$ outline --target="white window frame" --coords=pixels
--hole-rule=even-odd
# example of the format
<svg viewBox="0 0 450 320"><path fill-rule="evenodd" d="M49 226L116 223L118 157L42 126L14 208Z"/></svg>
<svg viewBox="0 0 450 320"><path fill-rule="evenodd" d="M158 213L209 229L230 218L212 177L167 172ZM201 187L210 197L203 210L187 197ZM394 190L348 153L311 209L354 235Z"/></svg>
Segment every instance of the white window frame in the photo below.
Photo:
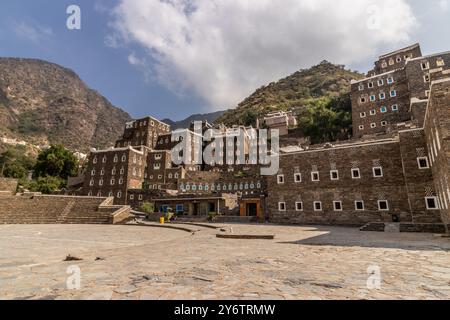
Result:
<svg viewBox="0 0 450 320"><path fill-rule="evenodd" d="M364 129L364 125L360 125L359 128L360 131L363 131Z"/></svg>
<svg viewBox="0 0 450 320"><path fill-rule="evenodd" d="M359 168L353 168L352 167L351 172L352 179L361 179L361 172ZM358 177L356 177L354 176L354 172L358 172Z"/></svg>
<svg viewBox="0 0 450 320"><path fill-rule="evenodd" d="M437 196L434 196L430 197L425 197L425 201L427 210L440 210L440 205L439 198ZM434 200L436 207L432 208L429 205L428 200Z"/></svg>
<svg viewBox="0 0 450 320"><path fill-rule="evenodd" d="M366 118L366 112L360 112L360 118Z"/></svg>
<svg viewBox="0 0 450 320"><path fill-rule="evenodd" d="M388 85L389 84L393 84L394 82L394 78L392 77L388 77L387 80Z"/></svg>
<svg viewBox="0 0 450 320"><path fill-rule="evenodd" d="M296 212L302 212L304 211L303 202L301 201L297 201L296 203L295 201L295 206ZM299 203L301 205L301 209L298 208Z"/></svg>
<svg viewBox="0 0 450 320"><path fill-rule="evenodd" d="M364 85L362 84L361 83L358 87L359 91L363 91L364 89Z"/></svg>
<svg viewBox="0 0 450 320"><path fill-rule="evenodd" d="M376 123L371 123L370 128L371 126L371 130L372 129L378 128L377 127Z"/></svg>
<svg viewBox="0 0 450 320"><path fill-rule="evenodd" d="M389 201L387 200L379 200L377 201L378 205L378 211L387 211L391 210L389 208ZM382 209L380 204L382 203L386 203L386 209Z"/></svg>
<svg viewBox="0 0 450 320"><path fill-rule="evenodd" d="M384 84L384 80L383 79L379 79L377 82L378 87L379 86L383 86Z"/></svg>
<svg viewBox="0 0 450 320"><path fill-rule="evenodd" d="M323 212L323 206L321 201L314 201L313 203L313 207L315 212ZM320 204L320 209L318 209L316 208L316 204Z"/></svg>
<svg viewBox="0 0 450 320"><path fill-rule="evenodd" d="M395 98L393 97L397 97L397 90L391 90L390 93L390 97Z"/></svg>
<svg viewBox="0 0 450 320"><path fill-rule="evenodd" d="M398 111L399 107L398 109L398 104L395 104L391 106L391 110L395 112Z"/></svg>
<svg viewBox="0 0 450 320"><path fill-rule="evenodd" d="M379 99L381 100L385 100L386 98L386 94L383 92L379 94Z"/></svg>
<svg viewBox="0 0 450 320"><path fill-rule="evenodd" d="M443 58L438 58L436 61L436 66L439 67L445 66L445 62Z"/></svg>
<svg viewBox="0 0 450 320"><path fill-rule="evenodd" d="M380 166L376 166L378 167L373 167L372 169L373 173L373 177L376 178L380 178L384 177L383 168ZM379 176L375 174L375 173L378 168L381 172L381 176L380 174Z"/></svg>
<svg viewBox="0 0 450 320"><path fill-rule="evenodd" d="M286 202L278 202L278 211L283 212L287 211L286 204ZM282 207L282 206L284 206L283 210Z"/></svg>
<svg viewBox="0 0 450 320"><path fill-rule="evenodd" d="M369 98L369 99L371 102L375 102L376 100L376 96L375 95L371 95Z"/></svg>
<svg viewBox="0 0 450 320"><path fill-rule="evenodd" d="M381 121L381 125L382 127L386 127L388 123L386 122L388 121Z"/></svg>
<svg viewBox="0 0 450 320"><path fill-rule="evenodd" d="M421 170L425 170L430 168L430 164L427 156L423 157L419 157L417 158L418 168ZM422 167L420 163L421 160L425 160L427 165L425 166L427 167Z"/></svg>
<svg viewBox="0 0 450 320"><path fill-rule="evenodd" d="M339 171L337 170L330 170L330 179L333 181L338 181L339 179ZM333 178L333 173L336 173L337 174L337 178Z"/></svg>
<svg viewBox="0 0 450 320"><path fill-rule="evenodd" d="M277 184L284 184L285 182L285 180L284 175L280 174L281 175L277 175Z"/></svg>
<svg viewBox="0 0 450 320"><path fill-rule="evenodd" d="M311 181L314 182L320 182L320 175L319 171L312 171L311 174ZM314 175L317 174L317 180L314 179Z"/></svg>
<svg viewBox="0 0 450 320"><path fill-rule="evenodd" d="M374 87L374 83L372 82L368 82L368 88L373 88Z"/></svg>
<svg viewBox="0 0 450 320"><path fill-rule="evenodd" d="M376 109L371 109L370 112L371 117L372 116L376 115Z"/></svg>
<svg viewBox="0 0 450 320"><path fill-rule="evenodd" d="M355 211L365 211L365 205L363 200L355 200L354 205L355 203ZM357 205L358 203L362 203L362 209L358 209Z"/></svg>
<svg viewBox="0 0 450 320"><path fill-rule="evenodd" d="M161 168L161 164L159 163L155 163L154 166L154 170L160 170Z"/></svg>
<svg viewBox="0 0 450 320"><path fill-rule="evenodd" d="M388 108L386 106L382 106L381 108L380 106L380 113L387 113Z"/></svg>
<svg viewBox="0 0 450 320"><path fill-rule="evenodd" d="M430 65L429 61L421 61L421 69L424 70L428 70L430 69Z"/></svg>
<svg viewBox="0 0 450 320"><path fill-rule="evenodd" d="M301 183L302 181L302 177L301 173L295 173L294 176L294 182L297 183ZM297 179L298 178L300 179Z"/></svg>
<svg viewBox="0 0 450 320"><path fill-rule="evenodd" d="M343 206L342 201L333 201L333 208L335 212L342 212L343 210ZM340 209L337 209L336 206L337 203L341 204L340 205Z"/></svg>

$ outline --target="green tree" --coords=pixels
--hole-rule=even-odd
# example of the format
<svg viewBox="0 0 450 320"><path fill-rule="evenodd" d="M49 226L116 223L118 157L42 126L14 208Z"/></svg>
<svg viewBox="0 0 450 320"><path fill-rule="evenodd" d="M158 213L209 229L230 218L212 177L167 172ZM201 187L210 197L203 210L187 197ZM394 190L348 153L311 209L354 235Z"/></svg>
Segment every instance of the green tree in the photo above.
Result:
<svg viewBox="0 0 450 320"><path fill-rule="evenodd" d="M45 177L39 177L26 185L26 188L33 192L40 192L44 194L50 194L54 192L59 190L65 186L66 182L65 180L58 177L53 177L47 176Z"/></svg>
<svg viewBox="0 0 450 320"><path fill-rule="evenodd" d="M35 176L39 178L40 177L56 177L65 180L69 177L74 176L77 174L78 163L77 159L71 151L67 150L64 146L60 145L52 145L50 148L39 153L36 164L35 169Z"/></svg>
<svg viewBox="0 0 450 320"><path fill-rule="evenodd" d="M26 154L26 148L19 146L17 147L10 147L4 152L0 155L0 176L22 180L26 179L29 171L33 169L35 162L34 158Z"/></svg>

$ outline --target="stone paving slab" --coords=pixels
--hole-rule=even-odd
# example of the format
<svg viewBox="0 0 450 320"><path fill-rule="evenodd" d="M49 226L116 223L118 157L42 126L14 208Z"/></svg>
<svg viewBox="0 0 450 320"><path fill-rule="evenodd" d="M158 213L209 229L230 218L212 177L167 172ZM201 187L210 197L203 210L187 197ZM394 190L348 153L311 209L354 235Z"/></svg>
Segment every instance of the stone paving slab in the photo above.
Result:
<svg viewBox="0 0 450 320"><path fill-rule="evenodd" d="M223 225L226 230L232 229L234 234L275 234L275 240L251 240L217 239L215 229L204 228L193 234L173 229L145 228L132 226L42 225L0 226L0 299L141 299L145 300L168 299L346 299L450 299L450 240L427 234L401 234L361 232L354 228L277 226L269 225ZM81 272L79 289L68 290L67 280L72 278L74 266ZM368 287L367 282L380 272L380 287ZM84 260L63 262L68 253Z"/></svg>

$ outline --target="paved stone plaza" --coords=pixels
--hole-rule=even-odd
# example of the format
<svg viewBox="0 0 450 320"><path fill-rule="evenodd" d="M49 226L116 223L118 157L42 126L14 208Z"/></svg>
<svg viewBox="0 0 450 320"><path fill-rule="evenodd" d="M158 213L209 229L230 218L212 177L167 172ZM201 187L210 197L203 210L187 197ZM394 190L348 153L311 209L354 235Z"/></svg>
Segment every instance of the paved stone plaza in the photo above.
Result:
<svg viewBox="0 0 450 320"><path fill-rule="evenodd" d="M276 234L275 240L228 240L216 238L217 230L192 226L185 226L198 232L192 233L177 230L135 226L45 225L0 225L0 299L450 299L450 240L429 234L371 233L351 228L274 226L270 225L225 225L226 230L233 229L233 234ZM66 282L71 275L66 272L76 265L81 271L81 285L79 289L68 290ZM381 275L381 289L368 289L367 280L372 272L379 268ZM68 254L84 260L63 262Z"/></svg>

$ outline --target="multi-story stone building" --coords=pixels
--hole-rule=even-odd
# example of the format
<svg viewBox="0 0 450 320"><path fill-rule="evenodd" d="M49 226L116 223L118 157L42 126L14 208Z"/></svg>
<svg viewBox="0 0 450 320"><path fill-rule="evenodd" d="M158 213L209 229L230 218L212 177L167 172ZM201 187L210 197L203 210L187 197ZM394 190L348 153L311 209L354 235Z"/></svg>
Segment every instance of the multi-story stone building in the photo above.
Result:
<svg viewBox="0 0 450 320"><path fill-rule="evenodd" d="M265 177L260 175L260 165L251 162L249 157L256 141L253 128L226 128L219 125L211 138L206 132L214 127L205 121L199 128L191 127L173 136L168 125L150 117L127 123L123 137L116 143L116 148L102 151L92 150L87 166L83 190L84 194L95 196L114 196L116 204L128 204L137 210L146 202L153 202L157 211L172 210L178 214L191 215L203 215L214 214L253 217L281 223L360 225L373 222L404 222L409 230L437 230L430 226L450 225L450 53L422 56L419 44L380 57L366 79L351 83L354 139L343 143L310 146L304 150L297 144L280 150L280 169L276 175ZM200 163L181 164L173 158L186 155L194 159L198 150L198 145L201 153L217 146L216 164ZM190 141L181 155L176 148L184 139ZM256 145L257 153L268 146ZM238 145L238 134L245 136ZM236 162L243 155L244 163Z"/></svg>
<svg viewBox="0 0 450 320"><path fill-rule="evenodd" d="M430 73L436 72L437 69L450 65L450 52L446 52L422 57L420 46L417 44L380 57L375 64L375 69L369 72L369 77L351 83L353 131L354 137L359 138L363 136L391 132L400 123L411 120L414 115L420 119L420 114L412 115L412 105L428 99L431 78Z"/></svg>

